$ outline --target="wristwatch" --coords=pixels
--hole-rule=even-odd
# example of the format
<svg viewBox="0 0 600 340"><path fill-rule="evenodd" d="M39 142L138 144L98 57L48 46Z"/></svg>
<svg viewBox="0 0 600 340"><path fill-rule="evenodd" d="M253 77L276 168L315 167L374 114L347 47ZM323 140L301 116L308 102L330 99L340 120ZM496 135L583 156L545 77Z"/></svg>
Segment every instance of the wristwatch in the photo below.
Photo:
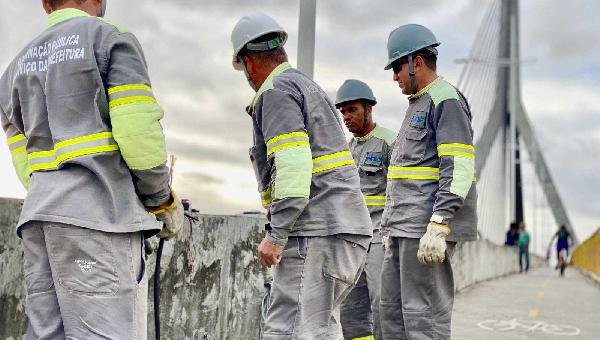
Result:
<svg viewBox="0 0 600 340"><path fill-rule="evenodd" d="M443 217L444 216L436 215L435 214L431 216L430 221L436 223L444 225L448 225L448 219Z"/></svg>

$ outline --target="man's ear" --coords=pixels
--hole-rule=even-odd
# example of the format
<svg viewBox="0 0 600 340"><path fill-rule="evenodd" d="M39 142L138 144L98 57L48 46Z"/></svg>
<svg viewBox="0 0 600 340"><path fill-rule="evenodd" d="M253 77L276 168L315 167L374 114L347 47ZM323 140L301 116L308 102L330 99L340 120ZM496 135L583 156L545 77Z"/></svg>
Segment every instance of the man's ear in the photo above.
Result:
<svg viewBox="0 0 600 340"><path fill-rule="evenodd" d="M53 13L52 12L53 10L50 4L49 0L42 0L42 6L47 14Z"/></svg>
<svg viewBox="0 0 600 340"><path fill-rule="evenodd" d="M413 61L415 70L417 69L421 69L424 65L424 61L422 56L421 55L417 55L413 57Z"/></svg>

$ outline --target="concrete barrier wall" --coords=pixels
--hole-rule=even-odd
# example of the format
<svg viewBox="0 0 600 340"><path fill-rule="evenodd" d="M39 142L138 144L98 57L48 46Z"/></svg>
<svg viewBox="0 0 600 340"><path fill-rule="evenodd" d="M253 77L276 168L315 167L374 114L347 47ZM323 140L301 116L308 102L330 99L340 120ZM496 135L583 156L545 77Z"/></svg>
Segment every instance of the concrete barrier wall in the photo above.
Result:
<svg viewBox="0 0 600 340"><path fill-rule="evenodd" d="M492 279L519 272L518 257L518 248L514 247L500 246L486 240L479 240L474 242L467 242L458 244L451 260L454 276L455 286L455 290L458 291L475 283ZM540 257L530 254L530 268L539 267L545 265L545 261Z"/></svg>
<svg viewBox="0 0 600 340"><path fill-rule="evenodd" d="M22 267L23 255L21 244L15 233L15 227L18 220L21 209L21 201L19 200L0 198L0 339L20 339L26 328L27 324L27 319L25 315L24 308L25 294L26 290L22 272Z"/></svg>
<svg viewBox="0 0 600 340"><path fill-rule="evenodd" d="M260 318L260 306L266 291L264 283L269 280L269 273L259 265L256 255L256 247L262 238L264 220L258 217L197 215L197 220L183 229L176 240L166 242L163 254L161 277L161 321L163 337L169 339L224 339L247 340L259 338ZM0 303L0 339L20 338L25 331L27 319L24 313L25 287L21 273L22 253L21 244L14 231L21 205L19 200L0 199ZM516 249L499 246L482 240L458 245L452 258L456 290L462 289L476 282L491 279L518 271ZM149 294L149 338L153 340L152 291L150 287ZM147 276L152 279L155 256L151 256L147 265ZM532 259L534 266L539 264L538 259Z"/></svg>

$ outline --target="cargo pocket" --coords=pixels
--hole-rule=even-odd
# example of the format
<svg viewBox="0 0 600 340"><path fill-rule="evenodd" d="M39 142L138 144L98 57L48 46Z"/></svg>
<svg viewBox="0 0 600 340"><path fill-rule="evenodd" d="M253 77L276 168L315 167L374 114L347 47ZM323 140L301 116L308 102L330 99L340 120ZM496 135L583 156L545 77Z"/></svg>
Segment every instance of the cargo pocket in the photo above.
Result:
<svg viewBox="0 0 600 340"><path fill-rule="evenodd" d="M58 227L52 226L47 229L46 236L49 246L49 257L53 266L53 272L62 287L72 293L77 293L89 295L111 295L117 292L119 285L119 280L116 270L116 263L109 234L94 230L75 227Z"/></svg>
<svg viewBox="0 0 600 340"><path fill-rule="evenodd" d="M406 133L405 137L405 141L403 146L401 160L407 165L419 163L423 160L425 153L427 144L426 141L427 129L409 129Z"/></svg>
<svg viewBox="0 0 600 340"><path fill-rule="evenodd" d="M336 236L327 238L331 240L330 251L326 260L323 266L323 275L325 279L331 282L332 286L332 297L334 306L339 305L345 298L348 294L358 278L358 274L362 270L366 256L366 250L356 243L345 240Z"/></svg>

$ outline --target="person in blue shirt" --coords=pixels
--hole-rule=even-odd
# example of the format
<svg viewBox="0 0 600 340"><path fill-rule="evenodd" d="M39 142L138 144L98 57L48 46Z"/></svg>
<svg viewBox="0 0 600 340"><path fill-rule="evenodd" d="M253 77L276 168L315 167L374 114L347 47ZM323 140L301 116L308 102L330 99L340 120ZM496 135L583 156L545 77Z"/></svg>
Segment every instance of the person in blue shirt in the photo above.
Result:
<svg viewBox="0 0 600 340"><path fill-rule="evenodd" d="M571 236L565 225L561 225L558 231L554 235L550 241L549 246L548 244L547 258L549 258L550 251L550 247L556 238L557 240L556 247L557 265L556 269L558 269L562 262L567 260L569 253L569 248L570 244L569 240ZM565 253L561 259L561 253L564 249Z"/></svg>
<svg viewBox="0 0 600 340"><path fill-rule="evenodd" d="M506 246L516 246L517 244L519 232L517 223L516 222L512 222L509 229L506 234L506 238L505 243Z"/></svg>
<svg viewBox="0 0 600 340"><path fill-rule="evenodd" d="M519 235L518 239L519 255L519 262L520 272L523 272L523 257L525 260L525 271L527 272L529 269L529 251L530 235L525 229L525 225L522 221L519 225Z"/></svg>

